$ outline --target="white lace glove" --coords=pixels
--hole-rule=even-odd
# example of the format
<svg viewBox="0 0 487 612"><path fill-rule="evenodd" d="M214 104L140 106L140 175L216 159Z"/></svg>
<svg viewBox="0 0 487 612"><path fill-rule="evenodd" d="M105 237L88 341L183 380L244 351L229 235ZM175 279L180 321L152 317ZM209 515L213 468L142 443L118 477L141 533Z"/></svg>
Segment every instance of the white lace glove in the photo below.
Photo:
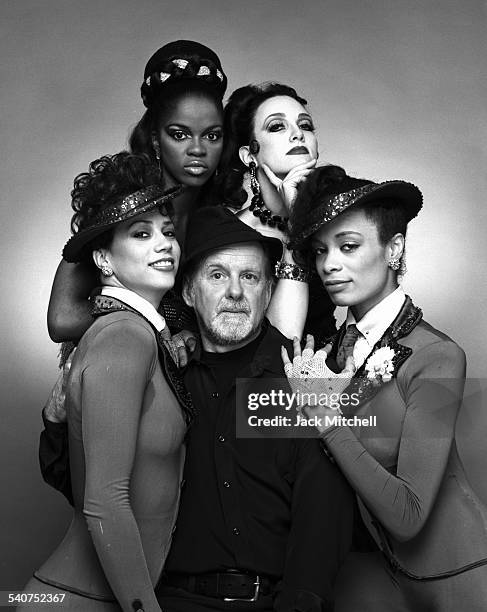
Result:
<svg viewBox="0 0 487 612"><path fill-rule="evenodd" d="M295 337L293 341L294 356L291 362L285 348L281 346L281 352L285 373L292 390L302 401L298 401L298 411L305 411L307 416L327 416L329 410L341 412L337 399L348 386L355 371L353 357L348 358L344 369L341 373L336 373L329 369L325 363L332 345L328 345L314 353L314 337L308 334L305 349L301 352L299 339Z"/></svg>

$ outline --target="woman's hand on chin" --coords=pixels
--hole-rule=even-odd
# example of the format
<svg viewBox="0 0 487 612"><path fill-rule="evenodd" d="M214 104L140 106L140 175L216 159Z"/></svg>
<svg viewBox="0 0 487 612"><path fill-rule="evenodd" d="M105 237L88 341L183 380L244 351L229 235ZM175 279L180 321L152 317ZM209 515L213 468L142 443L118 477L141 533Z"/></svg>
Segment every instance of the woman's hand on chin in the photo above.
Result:
<svg viewBox="0 0 487 612"><path fill-rule="evenodd" d="M311 420L310 424L316 426L321 433L330 427L333 423L327 423L326 417L334 417L341 413L340 406L340 397L350 383L356 369L352 356L348 358L344 369L339 373L333 372L325 363L331 348L330 344L314 353L314 337L308 334L305 349L301 351L300 341L296 336L293 341L293 350L294 354L292 363L285 348L281 346L281 354L284 366L284 370L291 388L297 399L297 409L305 419Z"/></svg>
<svg viewBox="0 0 487 612"><path fill-rule="evenodd" d="M266 164L261 165L263 171L270 182L276 189L281 198L286 209L289 215L296 198L299 184L307 178L315 168L317 162L317 158L298 165L291 169L284 179L280 180Z"/></svg>

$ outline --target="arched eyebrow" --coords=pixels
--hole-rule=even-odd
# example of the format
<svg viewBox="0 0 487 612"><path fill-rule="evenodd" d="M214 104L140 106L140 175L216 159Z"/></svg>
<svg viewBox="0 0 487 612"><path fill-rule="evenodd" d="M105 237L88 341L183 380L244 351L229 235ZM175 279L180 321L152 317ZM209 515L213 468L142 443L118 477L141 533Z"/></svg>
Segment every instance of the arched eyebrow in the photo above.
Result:
<svg viewBox="0 0 487 612"><path fill-rule="evenodd" d="M361 236L363 235L359 232L356 232L351 230L349 231L343 231L336 234L335 235L336 238L348 235L354 235Z"/></svg>
<svg viewBox="0 0 487 612"><path fill-rule="evenodd" d="M141 223L151 225L155 222L154 221L150 219L142 218L140 219L135 219L127 226L130 228L139 223ZM167 221L163 221L163 225L164 227L168 226L172 226L174 224L173 223L168 216Z"/></svg>
<svg viewBox="0 0 487 612"><path fill-rule="evenodd" d="M168 129L174 128L186 130L191 131L192 128L182 123L170 123L165 126L166 131ZM216 129L222 129L223 127L223 123L219 123L212 125L205 128L205 131Z"/></svg>
<svg viewBox="0 0 487 612"><path fill-rule="evenodd" d="M279 113L273 113L269 115L266 117L266 121L271 118L286 118L286 114L278 112ZM299 119L305 118L310 119L311 119L311 115L308 113L299 113L298 118Z"/></svg>
<svg viewBox="0 0 487 612"><path fill-rule="evenodd" d="M152 224L152 222L150 219L146 219L142 218L140 219L135 219L129 224L129 228L139 223Z"/></svg>

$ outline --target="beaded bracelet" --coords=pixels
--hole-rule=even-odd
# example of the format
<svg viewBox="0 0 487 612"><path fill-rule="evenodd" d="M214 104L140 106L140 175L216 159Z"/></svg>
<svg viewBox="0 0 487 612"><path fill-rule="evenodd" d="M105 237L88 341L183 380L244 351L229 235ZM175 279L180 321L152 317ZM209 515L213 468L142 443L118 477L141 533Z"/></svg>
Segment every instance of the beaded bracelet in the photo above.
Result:
<svg viewBox="0 0 487 612"><path fill-rule="evenodd" d="M277 279L286 279L304 282L308 282L310 277L309 272L305 269L296 264L288 263L283 261L279 261L275 266L275 275Z"/></svg>

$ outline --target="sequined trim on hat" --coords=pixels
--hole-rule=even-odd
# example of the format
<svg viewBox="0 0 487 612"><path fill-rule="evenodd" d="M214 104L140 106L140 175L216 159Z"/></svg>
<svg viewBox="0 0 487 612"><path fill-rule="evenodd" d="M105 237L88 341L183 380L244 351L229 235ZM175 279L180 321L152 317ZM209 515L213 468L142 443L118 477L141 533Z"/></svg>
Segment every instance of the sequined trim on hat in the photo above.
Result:
<svg viewBox="0 0 487 612"><path fill-rule="evenodd" d="M310 225L296 238L292 240L293 247L297 246L316 231L324 224L330 221L352 205L359 201L362 197L379 189L389 184L396 184L400 183L417 189L412 183L408 183L404 181L387 181L379 183L370 183L361 187L345 192L336 195L322 202L310 215Z"/></svg>
<svg viewBox="0 0 487 612"><path fill-rule="evenodd" d="M159 185L152 185L135 192L125 197L119 202L103 210L94 220L94 222L84 229L90 229L97 226L115 223L129 218L144 212L147 208L155 206L157 201L171 199L179 193L179 190L173 192L168 194L166 190Z"/></svg>
<svg viewBox="0 0 487 612"><path fill-rule="evenodd" d="M319 213L319 219L315 219L312 225L307 230L307 234L309 235L314 232L325 223L329 222L344 210L353 204L363 196L377 189L378 185L374 183L372 183L334 196L327 201L325 211L322 206L317 209L317 213Z"/></svg>

